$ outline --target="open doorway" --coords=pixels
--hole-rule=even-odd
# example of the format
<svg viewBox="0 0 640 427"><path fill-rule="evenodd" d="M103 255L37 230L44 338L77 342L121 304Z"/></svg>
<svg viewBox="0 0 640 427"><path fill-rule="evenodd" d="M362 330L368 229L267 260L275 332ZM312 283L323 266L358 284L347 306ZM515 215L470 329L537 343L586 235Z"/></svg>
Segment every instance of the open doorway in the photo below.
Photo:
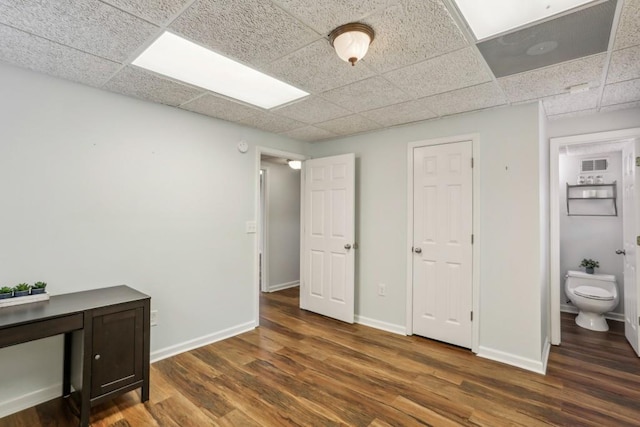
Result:
<svg viewBox="0 0 640 427"><path fill-rule="evenodd" d="M579 263L582 258L595 258L601 270L588 279L599 279L603 283L608 276L614 284L612 294L619 305L603 314L607 319L624 321L625 334L634 350L638 352L638 333L636 321L638 310L638 277L636 273L637 255L635 249L635 238L638 228L637 217L633 211L637 205L635 153L640 139L640 129L625 130L551 139L550 219L551 269L550 285L551 319L551 344L560 344L561 338L560 311L569 312L595 311L581 307L566 292L574 293L579 290L568 285L567 277L590 276L580 271ZM598 331L604 331L593 326L583 325L576 321L581 327Z"/></svg>
<svg viewBox="0 0 640 427"><path fill-rule="evenodd" d="M301 192L301 169L294 169L289 165L290 160L303 161L304 157L298 154L258 147L256 154L257 189L256 212L257 226L256 251L256 325L259 325L259 302L261 292L275 292L298 287L300 282L300 268Z"/></svg>

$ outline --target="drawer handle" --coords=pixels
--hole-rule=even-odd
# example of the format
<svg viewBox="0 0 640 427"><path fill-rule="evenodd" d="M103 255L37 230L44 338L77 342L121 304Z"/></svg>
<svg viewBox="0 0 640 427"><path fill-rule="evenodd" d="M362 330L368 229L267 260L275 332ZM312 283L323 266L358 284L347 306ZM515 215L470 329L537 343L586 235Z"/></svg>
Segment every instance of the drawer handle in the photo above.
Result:
<svg viewBox="0 0 640 427"><path fill-rule="evenodd" d="M95 360L99 360L101 358L100 354L96 354L94 358Z"/></svg>

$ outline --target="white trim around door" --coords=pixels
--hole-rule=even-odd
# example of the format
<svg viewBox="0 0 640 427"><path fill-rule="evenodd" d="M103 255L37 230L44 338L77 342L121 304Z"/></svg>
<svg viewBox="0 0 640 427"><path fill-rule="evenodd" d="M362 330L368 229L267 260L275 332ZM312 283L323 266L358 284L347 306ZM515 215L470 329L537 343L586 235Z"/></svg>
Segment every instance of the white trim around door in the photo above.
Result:
<svg viewBox="0 0 640 427"><path fill-rule="evenodd" d="M561 147L580 144L601 143L614 142L629 139L640 138L640 128L630 128L621 130L575 135L571 136L550 138L550 178L549 182L550 206L550 310L551 345L559 345L561 341L561 329L560 314L561 310L560 293L561 286L560 267L560 216L559 196L560 192L559 171L559 156Z"/></svg>
<svg viewBox="0 0 640 427"><path fill-rule="evenodd" d="M472 192L473 204L472 222L474 241L472 252L472 308L473 312L472 333L472 352L478 353L479 347L479 325L481 320L480 305L480 244L481 240L479 219L480 203L479 191L480 187L480 138L478 134L461 135L413 142L408 144L407 151L408 172L407 177L407 244L406 251L407 255L406 312L406 335L413 335L413 260L412 249L414 220L413 216L414 208L413 194L414 188L413 182L414 176L414 148L419 147L468 141L472 141L473 171L472 169L473 188Z"/></svg>

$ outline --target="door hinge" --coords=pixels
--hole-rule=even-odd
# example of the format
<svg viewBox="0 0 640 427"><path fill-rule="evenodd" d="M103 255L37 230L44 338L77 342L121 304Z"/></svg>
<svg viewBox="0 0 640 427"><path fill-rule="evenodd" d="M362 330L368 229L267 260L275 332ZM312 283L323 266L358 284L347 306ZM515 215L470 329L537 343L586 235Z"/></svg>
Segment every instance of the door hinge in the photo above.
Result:
<svg viewBox="0 0 640 427"><path fill-rule="evenodd" d="M474 244L474 234L471 234L471 244Z"/></svg>
<svg viewBox="0 0 640 427"><path fill-rule="evenodd" d="M475 158L471 157L471 168L475 167L474 166L474 159Z"/></svg>
<svg viewBox="0 0 640 427"><path fill-rule="evenodd" d="M640 157L636 157L636 166L640 167Z"/></svg>
<svg viewBox="0 0 640 427"><path fill-rule="evenodd" d="M470 320L473 321L473 311L471 311L470 314Z"/></svg>

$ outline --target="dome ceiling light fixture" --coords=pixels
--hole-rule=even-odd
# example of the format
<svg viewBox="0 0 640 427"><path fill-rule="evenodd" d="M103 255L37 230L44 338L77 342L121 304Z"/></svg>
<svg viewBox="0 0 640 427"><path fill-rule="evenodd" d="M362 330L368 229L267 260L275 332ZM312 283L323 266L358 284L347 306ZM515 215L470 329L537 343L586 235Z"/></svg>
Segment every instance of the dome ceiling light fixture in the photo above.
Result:
<svg viewBox="0 0 640 427"><path fill-rule="evenodd" d="M360 23L349 23L338 27L329 33L329 41L336 51L337 55L343 60L351 63L352 67L367 54L368 49L374 38L374 31L370 26Z"/></svg>

